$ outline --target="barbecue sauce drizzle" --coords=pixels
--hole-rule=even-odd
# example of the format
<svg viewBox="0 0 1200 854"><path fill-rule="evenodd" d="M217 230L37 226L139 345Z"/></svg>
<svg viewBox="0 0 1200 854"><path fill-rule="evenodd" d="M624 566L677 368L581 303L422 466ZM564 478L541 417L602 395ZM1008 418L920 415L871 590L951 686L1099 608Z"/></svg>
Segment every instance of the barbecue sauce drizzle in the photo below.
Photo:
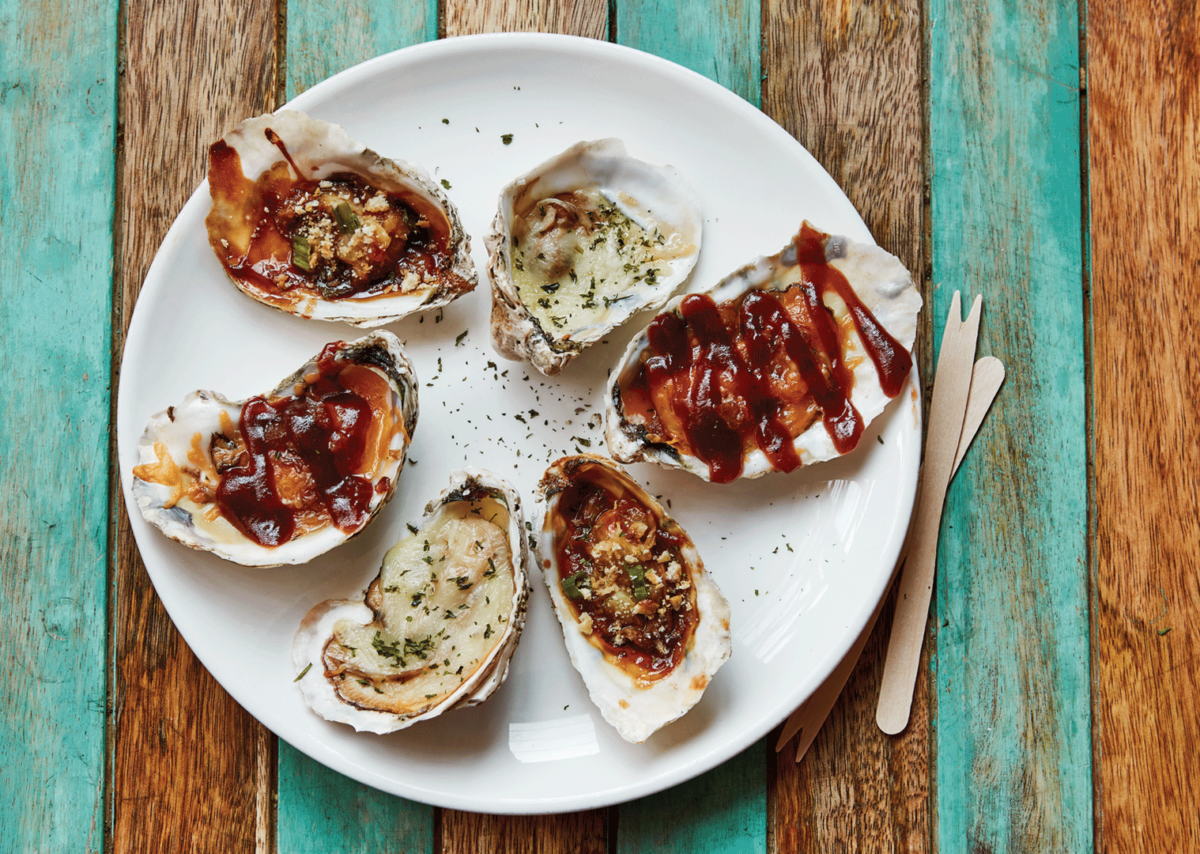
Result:
<svg viewBox="0 0 1200 854"><path fill-rule="evenodd" d="M394 270L372 281L355 286L339 281L332 290L322 290L311 273L294 265L292 238L277 222L275 214L292 193L312 193L321 182L305 178L279 135L268 127L264 136L278 149L296 177L269 170L253 181L243 173L240 155L222 139L210 145L208 178L214 199L253 200L244 206L257 218L246 254L239 258L226 246L213 246L230 275L254 286L260 291L274 296L285 295L295 287L315 292L327 300L368 295L390 286L390 282L400 279L400 259L425 275L433 275L448 264L449 228L432 225L440 218L421 213L424 206L417 198L389 192L387 196L392 205L406 210L416 218L427 215L430 228L412 228ZM351 172L329 175L326 180L357 185L367 183Z"/></svg>
<svg viewBox="0 0 1200 854"><path fill-rule="evenodd" d="M799 325L771 291L755 290L745 296L737 310L737 329L729 329L712 297L700 294L685 296L678 311L660 314L646 331L651 353L631 385L643 386L658 398L670 384L672 407L681 414L685 439L693 454L708 466L712 482L727 483L741 475L745 444L752 438L774 468L788 473L801 465L791 435L780 416L780 402L771 395L767 373L779 348L795 365L839 454L855 449L863 431L863 420L851 401L853 373L845 361L835 318L822 301L829 290L844 301L865 349L877 370L882 390L890 398L897 396L912 366L911 357L864 306L843 275L825 260L826 235L806 224L794 238L797 262L803 272L798 287L807 322ZM730 392L751 417L730 420ZM723 389L719 380L724 374L730 378L729 388ZM744 353L736 345L735 334L744 342Z"/></svg>
<svg viewBox="0 0 1200 854"><path fill-rule="evenodd" d="M334 357L346 344L336 341L325 346L317 361L317 378L305 387L302 394L270 402L260 395L250 399L242 406L239 429L248 458L244 464L223 471L216 493L216 505L223 516L259 545L273 547L288 542L295 533L296 513L282 502L276 487L273 459L285 451L298 456L311 474L325 508L337 529L350 534L366 523L374 487L368 478L352 473L361 466L372 422L372 411L367 401L340 383L339 374L344 366Z"/></svg>

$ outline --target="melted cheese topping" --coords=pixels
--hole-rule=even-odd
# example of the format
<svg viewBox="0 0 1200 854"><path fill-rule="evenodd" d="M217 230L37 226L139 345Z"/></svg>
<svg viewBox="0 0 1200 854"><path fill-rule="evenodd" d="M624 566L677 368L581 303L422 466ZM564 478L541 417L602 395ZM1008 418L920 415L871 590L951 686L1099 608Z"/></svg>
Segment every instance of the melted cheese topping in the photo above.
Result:
<svg viewBox="0 0 1200 854"><path fill-rule="evenodd" d="M326 674L342 698L361 707L408 715L426 710L462 685L488 658L501 641L510 619L515 590L513 558L506 534L509 514L503 505L491 499L450 503L429 526L401 541L386 554L381 573L368 590L367 603L377 618L367 626L344 620L337 623L325 653Z"/></svg>
<svg viewBox="0 0 1200 854"><path fill-rule="evenodd" d="M534 203L513 223L512 274L521 301L546 332L555 337L570 338L572 330L599 324L614 306L632 295L631 290L654 288L669 271L666 263L692 250L681 233L662 223L645 229L595 188L560 194ZM655 221L646 215L645 222Z"/></svg>

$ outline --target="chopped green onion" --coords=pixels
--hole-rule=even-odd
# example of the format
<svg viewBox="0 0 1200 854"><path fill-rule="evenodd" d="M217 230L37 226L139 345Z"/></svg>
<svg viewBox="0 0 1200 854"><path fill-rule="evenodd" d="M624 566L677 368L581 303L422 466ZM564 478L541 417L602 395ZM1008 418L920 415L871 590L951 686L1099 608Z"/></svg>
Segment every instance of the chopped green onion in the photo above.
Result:
<svg viewBox="0 0 1200 854"><path fill-rule="evenodd" d="M294 235L292 239L293 258L292 263L298 268L305 271L311 271L310 252L310 245L307 239L301 235Z"/></svg>
<svg viewBox="0 0 1200 854"><path fill-rule="evenodd" d="M345 233L352 233L360 227L360 221L347 202L341 202L334 208L334 214L340 229Z"/></svg>
<svg viewBox="0 0 1200 854"><path fill-rule="evenodd" d="M564 594L568 599L575 600L580 600L584 598L580 588L590 588L590 579L587 573L583 571L579 571L563 579L561 583L561 587Z"/></svg>
<svg viewBox="0 0 1200 854"><path fill-rule="evenodd" d="M641 565L633 564L625 567L632 583L632 588L633 596L636 601L640 601L649 597L649 591L646 582L644 569Z"/></svg>
<svg viewBox="0 0 1200 854"><path fill-rule="evenodd" d="M293 681L298 682L308 673L312 666L311 661Z"/></svg>

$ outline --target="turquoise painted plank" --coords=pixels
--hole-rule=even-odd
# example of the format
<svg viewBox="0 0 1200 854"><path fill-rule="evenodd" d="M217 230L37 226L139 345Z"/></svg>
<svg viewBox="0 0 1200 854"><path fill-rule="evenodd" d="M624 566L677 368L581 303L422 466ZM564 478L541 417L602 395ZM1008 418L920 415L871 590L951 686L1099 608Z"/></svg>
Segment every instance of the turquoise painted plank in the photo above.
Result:
<svg viewBox="0 0 1200 854"><path fill-rule="evenodd" d="M761 106L761 9L756 0L616 0L616 41L665 58L698 72L716 81L756 106Z"/></svg>
<svg viewBox="0 0 1200 854"><path fill-rule="evenodd" d="M682 854L767 854L767 827L765 758L768 747L766 738L724 764L692 780L663 792L620 806L617 827L617 850L623 854L666 854L673 851Z"/></svg>
<svg viewBox="0 0 1200 854"><path fill-rule="evenodd" d="M1008 380L950 493L940 546L936 605L934 675L937 830L941 852L1090 852L1093 844L1086 548L1086 466L1079 64L1079 10L1074 0L990 1L970 4L930 0L929 25L933 313L940 333L953 289L984 294L982 353L998 356L1009 368Z"/></svg>
<svg viewBox="0 0 1200 854"><path fill-rule="evenodd" d="M433 851L432 810L401 798L384 794L331 771L280 740L278 748L278 812L277 847L279 854L326 854L332 852L375 854L386 851L412 854Z"/></svg>
<svg viewBox="0 0 1200 854"><path fill-rule="evenodd" d="M414 44L437 39L438 34L438 0L403 0L387 3L364 2L357 0L338 2L331 0L291 0L287 5L286 42L286 98L291 98L332 75L367 59Z"/></svg>
<svg viewBox="0 0 1200 854"><path fill-rule="evenodd" d="M762 741L729 762L689 782L662 793L619 806L617 850L623 854L638 852L705 854L755 854L766 850L767 812L767 788L766 745ZM757 106L761 104L761 14L759 2L715 2L711 0L618 0L616 7L616 41L658 55L706 75Z"/></svg>
<svg viewBox="0 0 1200 854"><path fill-rule="evenodd" d="M103 850L108 463L115 158L117 0L86 0L68 7L55 0L0 0L0 304L0 425L0 624L0 838L0 848L7 851L98 852Z"/></svg>
<svg viewBox="0 0 1200 854"><path fill-rule="evenodd" d="M278 799L276 835L279 854L374 854L381 851L401 851L411 854L433 851L435 811L430 807L383 793L358 783L310 759L281 741L278 750ZM398 3L373 3L368 0L291 0L287 4L286 92L288 99L337 72L372 57L437 37L437 0L408 0Z"/></svg>

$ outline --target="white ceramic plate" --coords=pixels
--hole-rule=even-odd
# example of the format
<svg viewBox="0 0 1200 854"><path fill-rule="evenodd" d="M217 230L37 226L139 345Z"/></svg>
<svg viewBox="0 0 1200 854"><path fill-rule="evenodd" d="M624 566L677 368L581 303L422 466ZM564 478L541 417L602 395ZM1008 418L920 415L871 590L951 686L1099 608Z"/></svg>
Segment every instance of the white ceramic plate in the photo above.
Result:
<svg viewBox="0 0 1200 854"><path fill-rule="evenodd" d="M123 360L118 408L119 457L134 533L157 592L187 642L214 676L251 714L303 753L370 786L439 806L493 813L541 813L593 808L656 792L714 767L762 737L816 689L852 644L884 592L910 517L918 470L920 417L914 378L847 459L722 487L646 465L631 466L633 476L669 501L732 606L733 655L694 710L641 745L625 744L599 716L568 660L546 589L535 576L527 626L507 682L488 702L382 738L321 720L304 706L290 664L290 640L302 616L318 601L356 596L375 575L383 553L463 463L490 468L510 479L530 503L546 465L586 439L602 451L599 396L607 371L648 316L635 319L551 381L492 352L488 335L489 293L482 242L502 185L575 141L613 136L623 139L634 157L679 167L699 191L705 210L704 247L688 289L699 290L757 256L779 251L806 217L828 231L870 241L871 236L847 198L800 144L751 105L698 74L652 56L602 42L554 36L475 36L424 44L367 62L314 87L288 105L337 124L378 152L418 163L448 183L472 242L481 286L436 316L411 317L388 327L406 341L420 380L420 418L398 495L365 534L302 567L245 569L169 541L143 521L128 492L137 439L151 416L199 387L242 398L268 390L328 342L362 334L345 325L307 322L255 303L233 288L207 243L203 220L210 203L206 184L196 190L167 235L137 301Z"/></svg>

